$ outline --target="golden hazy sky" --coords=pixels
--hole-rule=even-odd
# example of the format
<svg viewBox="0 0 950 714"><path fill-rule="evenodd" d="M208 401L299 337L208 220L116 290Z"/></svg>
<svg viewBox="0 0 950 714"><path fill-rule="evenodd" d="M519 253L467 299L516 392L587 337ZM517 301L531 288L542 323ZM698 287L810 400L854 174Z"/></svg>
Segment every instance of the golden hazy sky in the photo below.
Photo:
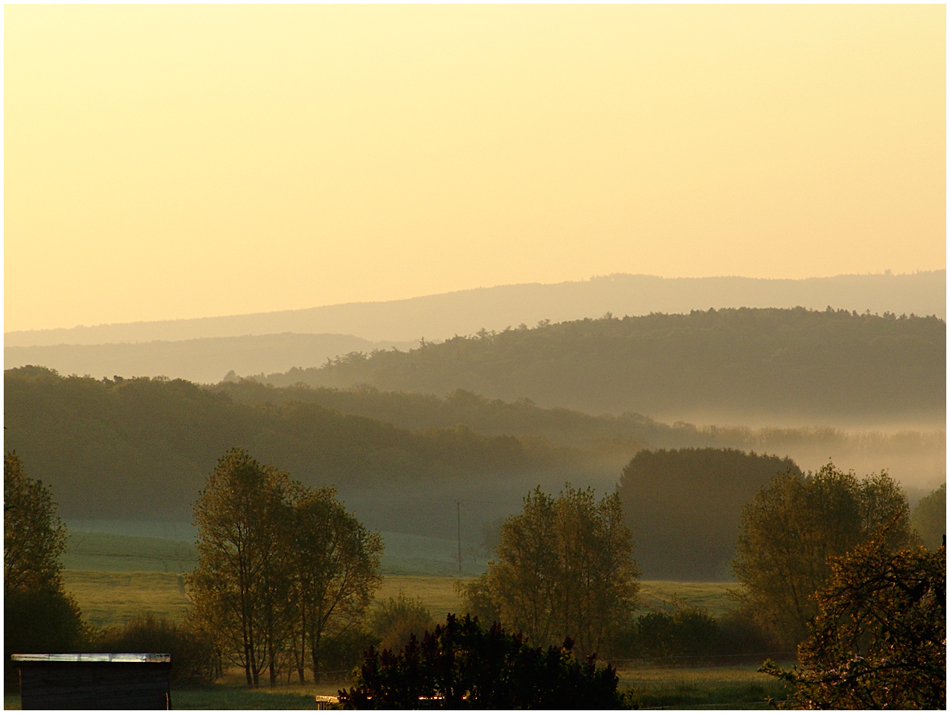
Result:
<svg viewBox="0 0 950 714"><path fill-rule="evenodd" d="M945 6L5 6L5 331L257 312L366 300L386 300L488 285L575 280L617 272L678 276L803 277L946 267Z"/></svg>

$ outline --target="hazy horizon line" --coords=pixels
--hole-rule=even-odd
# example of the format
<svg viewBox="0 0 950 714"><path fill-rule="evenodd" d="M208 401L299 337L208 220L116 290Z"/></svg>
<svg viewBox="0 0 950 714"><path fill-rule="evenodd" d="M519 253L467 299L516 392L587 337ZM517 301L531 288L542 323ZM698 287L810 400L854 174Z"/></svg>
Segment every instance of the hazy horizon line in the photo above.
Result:
<svg viewBox="0 0 950 714"><path fill-rule="evenodd" d="M896 273L886 268L884 272L842 273L795 278L754 277L738 275L679 276L673 277L642 273L625 273L621 272L597 275L584 279L549 282L533 281L482 286L416 295L411 297L380 300L361 300L338 303L329 303L304 307L241 313L234 313L188 317L138 320L119 322L109 322L73 325L69 327L55 327L24 329L4 331L4 336L46 332L65 331L84 328L94 328L168 322L193 322L226 318L284 313L335 307L406 302L421 299L501 288L531 286L550 286L591 282L619 277L637 277L676 281L694 281L724 279L733 279L769 282L801 282L849 277L895 277L910 276L928 273L946 272L946 267L934 269L917 269L912 272Z"/></svg>

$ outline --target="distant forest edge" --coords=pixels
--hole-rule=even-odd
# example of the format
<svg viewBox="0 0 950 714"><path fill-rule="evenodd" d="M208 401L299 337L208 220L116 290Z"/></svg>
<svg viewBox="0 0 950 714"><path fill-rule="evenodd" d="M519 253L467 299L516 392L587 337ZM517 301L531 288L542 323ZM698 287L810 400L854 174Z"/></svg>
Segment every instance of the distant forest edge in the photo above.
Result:
<svg viewBox="0 0 950 714"><path fill-rule="evenodd" d="M844 310L770 309L741 308L617 318L610 316L496 331L483 330L472 336L458 336L440 343L425 342L409 352L390 350L351 353L315 367L255 377L261 382L278 386L303 385L344 388L365 385L383 390L445 395L459 389L506 401L526 399L545 407L563 407L593 414L634 412L660 419L754 424L785 423L871 426L919 423L942 425L945 419L946 322L935 317L860 314Z"/></svg>
<svg viewBox="0 0 950 714"><path fill-rule="evenodd" d="M163 341L292 333L353 335L371 341L445 340L456 334L472 334L483 328L498 331L523 323L533 324L546 319L557 322L612 313L619 315L644 315L655 312L686 313L692 309L754 307L823 309L829 306L860 312L932 315L946 319L946 270L901 274L844 275L803 279L759 279L736 277L666 278L644 275L617 274L555 284L526 284L489 287L400 300L343 304L304 309L242 315L9 332L5 334L5 346L26 346Z"/></svg>
<svg viewBox="0 0 950 714"><path fill-rule="evenodd" d="M699 428L686 424L666 425L636 414L596 417L565 409L544 409L526 401L508 403L458 391L445 398L377 391L270 387L248 381L203 387L182 380L63 377L41 366L5 370L5 448L16 450L36 476L52 487L64 518L111 519L190 520L191 504L220 454L236 444L254 451L263 462L277 464L309 486L332 485L371 528L444 538L456 536L456 498L464 501L463 537L478 542L482 526L519 509L522 495L538 484L554 491L566 482L612 492L626 463L642 448L727 447L791 457L803 468L817 468L829 458L860 473L889 468L894 476L927 491L945 479L945 432L850 433L828 428L787 429Z"/></svg>

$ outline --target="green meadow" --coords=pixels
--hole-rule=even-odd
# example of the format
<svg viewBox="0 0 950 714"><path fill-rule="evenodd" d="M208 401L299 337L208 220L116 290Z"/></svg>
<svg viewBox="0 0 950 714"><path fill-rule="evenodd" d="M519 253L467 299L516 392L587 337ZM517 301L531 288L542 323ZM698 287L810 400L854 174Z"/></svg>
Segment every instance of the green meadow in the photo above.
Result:
<svg viewBox="0 0 950 714"><path fill-rule="evenodd" d="M184 616L190 605L187 595L184 576L196 566L197 556L194 544L188 541L112 533L72 531L64 557L66 587L75 597L85 616L98 627L121 624L142 613L150 612L157 616L176 618ZM377 594L378 599L394 598L401 592L410 597L419 597L437 619L450 612L459 612L461 605L456 585L472 581L472 576L459 578L446 574L432 574L433 570L450 572L451 552L457 545L453 541L400 534L385 534L389 555L383 559L383 583ZM723 615L731 605L729 592L736 584L660 581L641 581L640 611L662 609L675 601L706 608L715 616Z"/></svg>
<svg viewBox="0 0 950 714"><path fill-rule="evenodd" d="M181 539L152 537L156 527L138 529L129 523L125 534L72 530L64 559L64 586L76 599L85 617L98 628L120 625L143 613L176 619L184 617L190 608L185 577L198 561L194 543ZM762 708L766 697L784 699L782 684L757 672L754 664L719 667L678 667L628 666L621 662L620 683L630 707L707 708ZM384 534L388 553L383 562L383 580L376 599L395 597L400 593L419 598L438 620L462 608L457 586L474 578L452 576L452 557L458 546L454 541L399 534ZM173 691L173 707L189 709L315 709L314 694L334 694L345 681L313 685L284 685L275 690L246 691L237 676L227 675L212 688ZM729 591L737 586L731 583L708 582L641 581L640 612L668 607L674 602L707 608L713 615L723 615L731 605ZM4 699L5 709L19 708L19 698L9 696Z"/></svg>

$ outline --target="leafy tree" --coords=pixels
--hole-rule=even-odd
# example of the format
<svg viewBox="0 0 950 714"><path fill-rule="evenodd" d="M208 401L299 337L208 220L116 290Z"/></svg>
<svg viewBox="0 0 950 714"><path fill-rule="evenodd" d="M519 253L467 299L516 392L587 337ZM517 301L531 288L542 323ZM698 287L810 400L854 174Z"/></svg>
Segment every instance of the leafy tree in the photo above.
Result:
<svg viewBox="0 0 950 714"><path fill-rule="evenodd" d="M66 527L56 513L50 489L44 484L27 476L16 452L5 454L4 468L4 595L33 590L49 589L56 590L61 587L61 564L59 559L66 546Z"/></svg>
<svg viewBox="0 0 950 714"><path fill-rule="evenodd" d="M401 653L368 651L351 689L339 692L343 707L355 709L415 709L423 703L434 708L457 709L490 709L619 708L621 700L617 692L618 676L611 666L598 669L594 655L582 663L572 654L573 642L568 638L561 647L530 647L521 634L508 634L497 622L486 632L475 618L449 615L444 625L438 625L432 633L426 633L421 642L413 636Z"/></svg>
<svg viewBox="0 0 950 714"><path fill-rule="evenodd" d="M292 534L289 542L296 616L300 646L300 656L295 655L299 679L304 682L304 662L308 654L314 681L319 681L321 666L321 654L327 639L339 638L361 623L374 594L381 582L379 568L383 545L380 535L369 531L336 500L334 489L301 490L294 505Z"/></svg>
<svg viewBox="0 0 950 714"><path fill-rule="evenodd" d="M793 704L807 709L946 709L946 558L943 546L932 552L922 548L893 552L882 538L857 546L850 554L833 560L831 583L816 596L819 610L810 637L799 647L800 666L785 670L768 661L762 669L794 685Z"/></svg>
<svg viewBox="0 0 950 714"><path fill-rule="evenodd" d="M49 488L26 474L15 452L5 454L4 467L4 628L5 678L9 681L13 675L8 655L15 653L68 651L82 646L89 634L88 626L83 622L79 606L63 589L60 558L66 543L66 528L59 517Z"/></svg>
<svg viewBox="0 0 950 714"><path fill-rule="evenodd" d="M276 682L276 651L281 629L288 617L279 609L287 600L289 585L285 565L291 513L288 491L290 485L287 475L269 466L262 466L242 449L232 449L221 458L195 505L195 524L198 528L198 565L189 578L196 616L209 630L221 634L226 650L236 654L236 659L245 672L247 685L256 687L263 669L269 666L272 684Z"/></svg>
<svg viewBox="0 0 950 714"><path fill-rule="evenodd" d="M941 546L946 532L946 482L920 501L912 512L911 523L920 536L923 545L933 550Z"/></svg>
<svg viewBox="0 0 950 714"><path fill-rule="evenodd" d="M613 494L596 503L592 489L576 490L568 486L556 498L546 495L538 488L525 499L522 513L509 519L502 525L500 541L486 573L465 589L466 603L475 611L495 611L505 625L523 632L533 644L548 645L569 637L576 641L582 653L598 652L607 646L612 635L629 619L636 601L639 574L632 558L633 546L629 528L625 525L619 497Z"/></svg>
<svg viewBox="0 0 950 714"><path fill-rule="evenodd" d="M319 678L324 651L334 649L332 640L351 641L380 582L379 567L382 544L379 534L369 532L336 500L333 489L310 490L271 466L263 466L242 449L232 449L222 457L195 505L195 523L198 528L198 565L188 579L197 620L205 630L218 634L218 648L244 669L247 686L258 687L260 675L267 669L272 687L286 665L295 667L302 682L307 659L315 679Z"/></svg>
<svg viewBox="0 0 950 714"><path fill-rule="evenodd" d="M768 487L764 487L743 510L733 570L745 591L740 597L762 625L774 634L783 647L793 647L805 638L809 621L818 613L814 593L828 583L832 574L831 559L845 554L856 546L876 538L892 552L913 542L915 537L909 522L909 507L901 488L884 472L858 480L853 473L844 473L829 463L816 473L803 476L793 472L776 475Z"/></svg>

